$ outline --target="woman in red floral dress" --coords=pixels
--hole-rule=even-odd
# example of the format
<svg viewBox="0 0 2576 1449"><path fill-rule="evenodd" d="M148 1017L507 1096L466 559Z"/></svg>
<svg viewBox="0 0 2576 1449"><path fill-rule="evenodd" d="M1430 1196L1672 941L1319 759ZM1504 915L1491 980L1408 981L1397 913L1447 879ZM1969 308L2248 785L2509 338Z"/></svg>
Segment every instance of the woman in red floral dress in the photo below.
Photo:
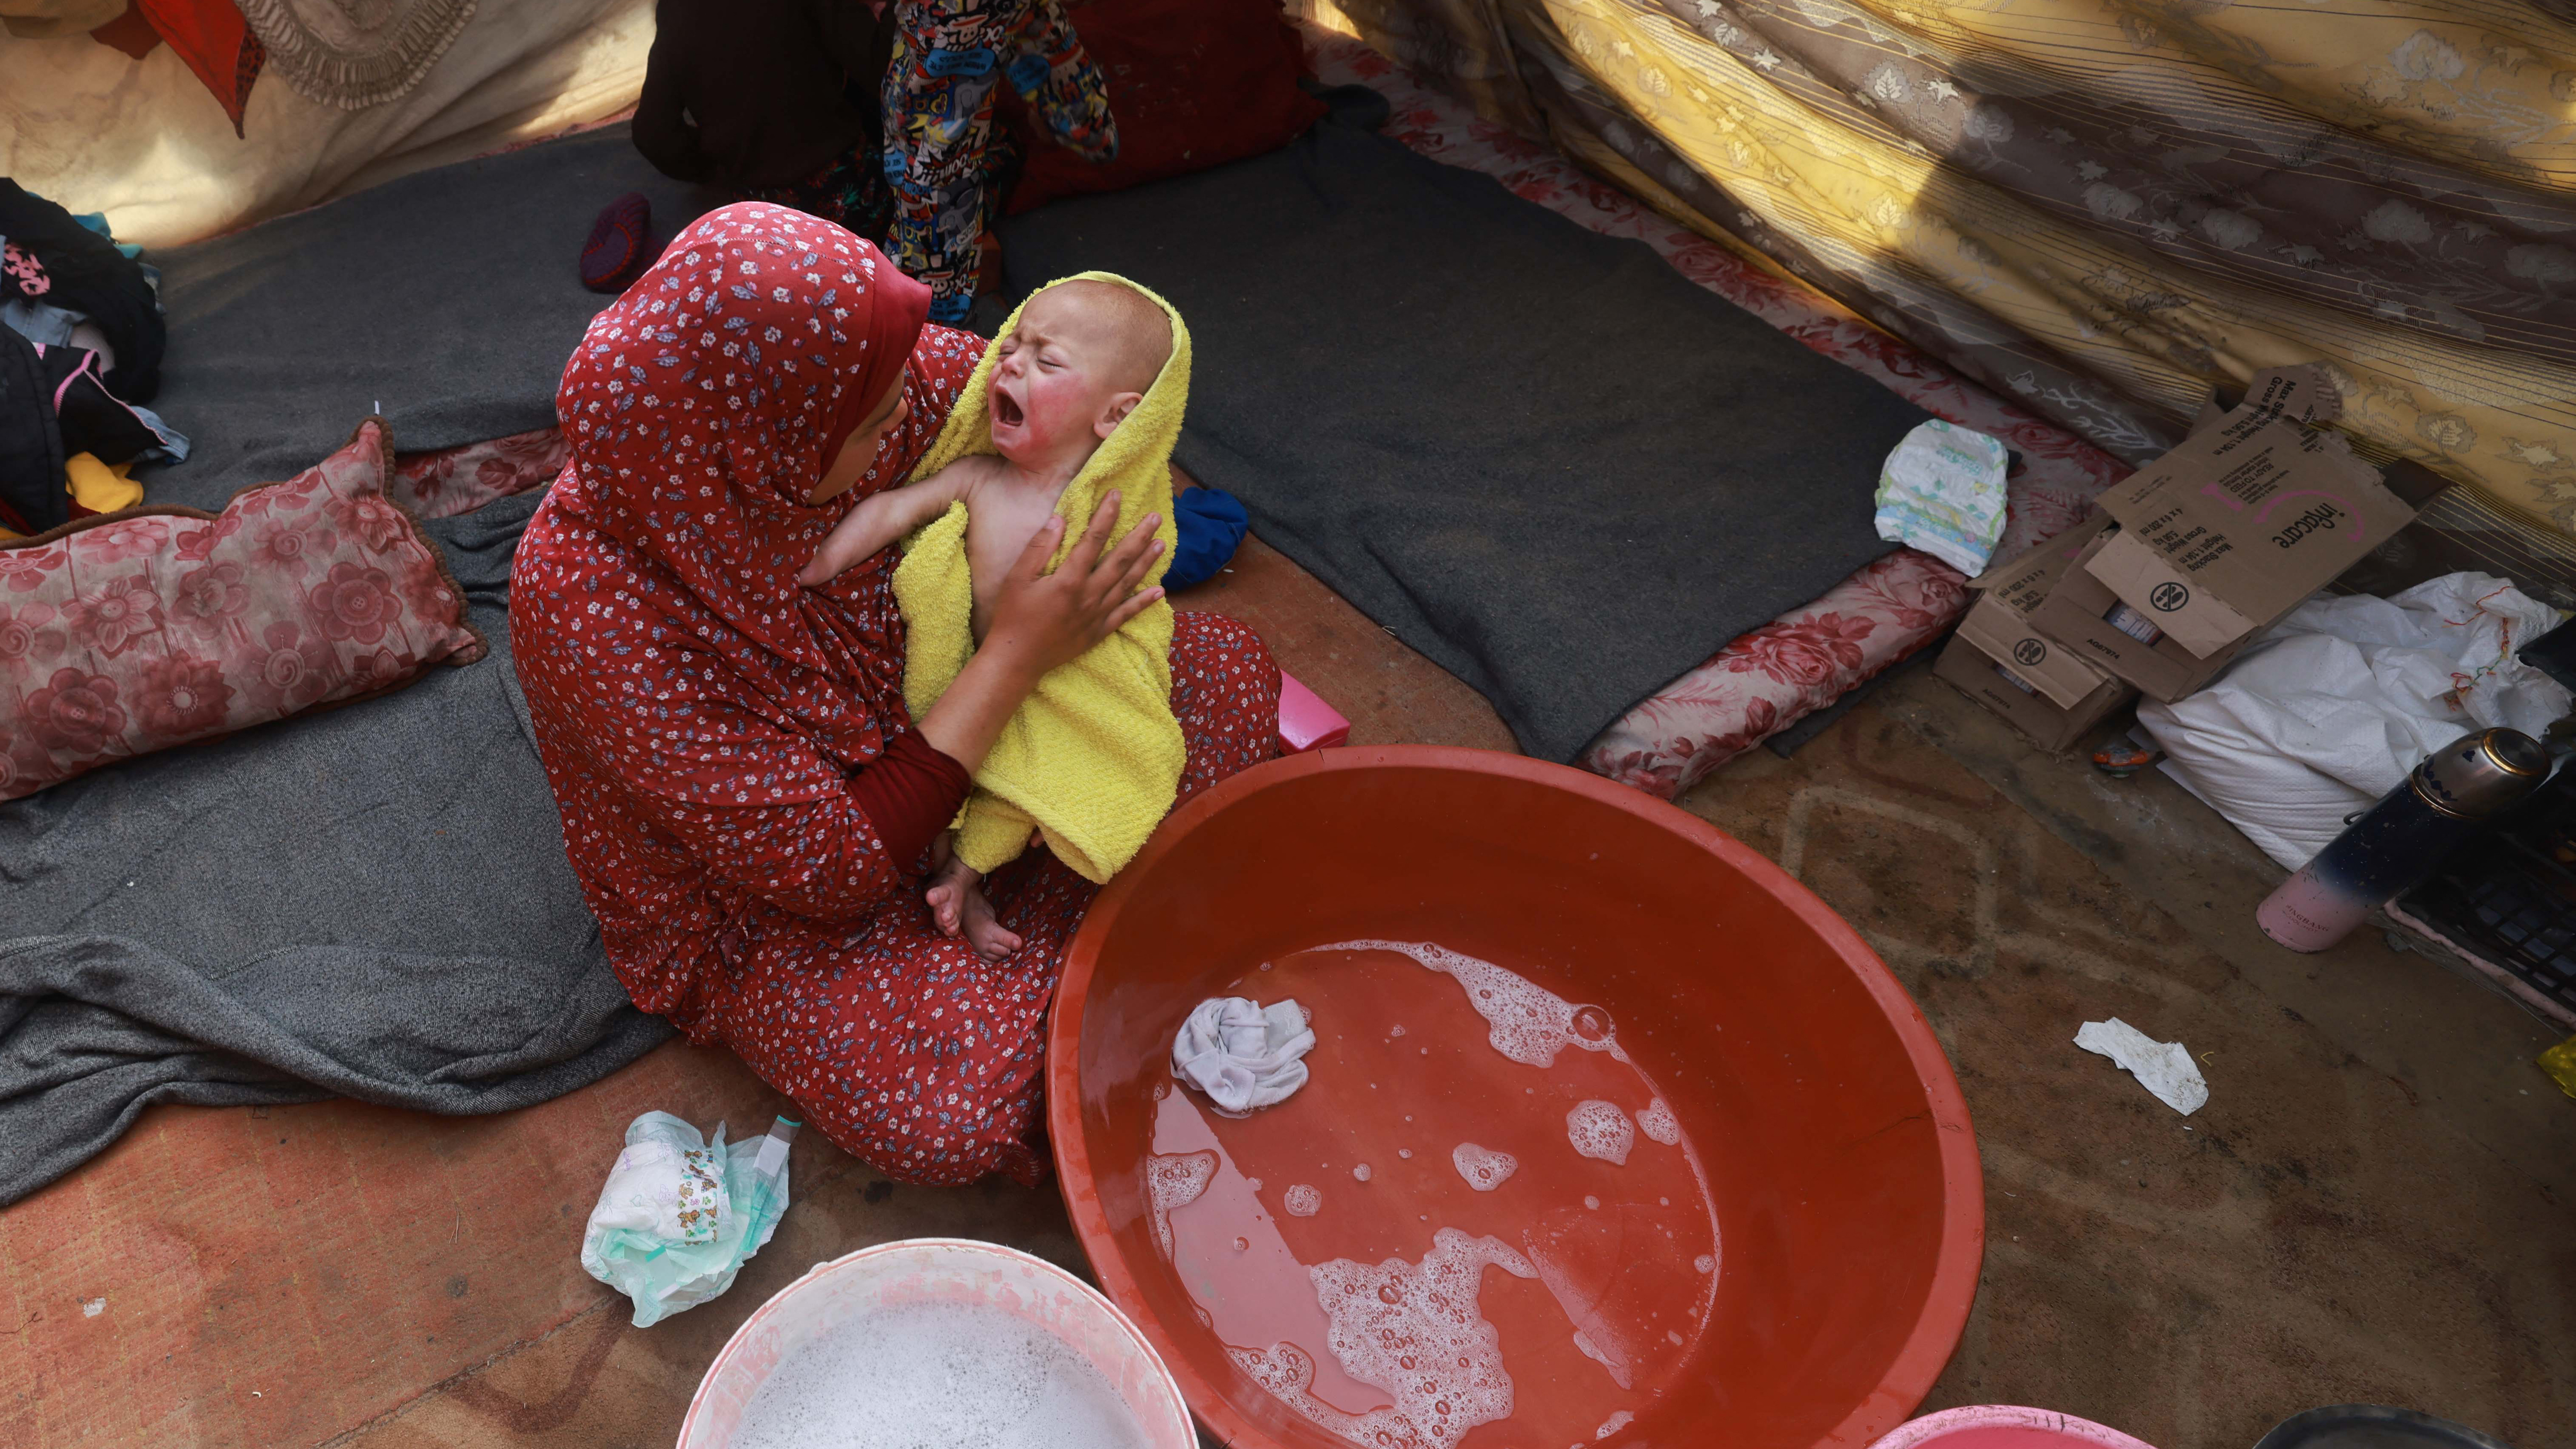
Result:
<svg viewBox="0 0 2576 1449"><path fill-rule="evenodd" d="M937 930L919 895L923 850L962 800L972 767L1037 678L1116 627L1149 563L1149 527L1111 544L1105 511L1059 570L1040 574L1054 533L1042 533L996 607L996 623L955 687L917 723L903 705L904 632L883 556L808 591L794 577L851 502L903 478L933 440L983 348L977 337L925 324L929 292L841 227L756 202L711 212L588 329L558 393L573 457L517 549L511 590L512 644L573 862L617 973L641 1008L668 1017L694 1041L727 1043L841 1147L909 1182L964 1183L998 1170L1033 1183L1042 1170L1033 1142L1044 1012L1092 888L1042 850L1029 852L987 884L1000 915L1026 944L998 965ZM1278 673L1256 636L1228 620L1182 613L1173 645L1174 708L1190 745L1182 798L1275 752Z"/></svg>

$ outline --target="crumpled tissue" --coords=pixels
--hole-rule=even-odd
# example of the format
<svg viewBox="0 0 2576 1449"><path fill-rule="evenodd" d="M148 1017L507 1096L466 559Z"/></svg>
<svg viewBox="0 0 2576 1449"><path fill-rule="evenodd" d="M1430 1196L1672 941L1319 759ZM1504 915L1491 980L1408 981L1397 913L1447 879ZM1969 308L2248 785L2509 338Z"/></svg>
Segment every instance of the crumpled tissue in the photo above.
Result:
<svg viewBox="0 0 2576 1449"><path fill-rule="evenodd" d="M787 1147L799 1124L780 1117L767 1135L727 1147L720 1123L710 1144L693 1125L667 1113L649 1111L634 1120L586 1226L580 1257L584 1270L633 1299L633 1323L640 1328L720 1295L730 1287L742 1264L768 1242L788 1201Z"/></svg>
<svg viewBox="0 0 2576 1449"><path fill-rule="evenodd" d="M2102 1022L2085 1022L2073 1040L2081 1049L2108 1057L2118 1066L2130 1072L2158 1099L2186 1117L2207 1103L2208 1087L2186 1047L2179 1043L2158 1042L2116 1017Z"/></svg>
<svg viewBox="0 0 2576 1449"><path fill-rule="evenodd" d="M1995 438L1936 419L1919 424L1887 455L1877 493L1875 523L1879 538L1925 551L1972 577L1983 572L2001 538L2006 523L2008 450Z"/></svg>
<svg viewBox="0 0 2576 1449"><path fill-rule="evenodd" d="M1265 1008L1247 997L1206 999L1191 1011L1176 1037L1172 1059L1173 1073L1200 1089L1222 1110L1238 1113L1271 1106L1293 1094L1308 1078L1301 1059L1316 1042L1304 1011L1294 1000L1284 999Z"/></svg>

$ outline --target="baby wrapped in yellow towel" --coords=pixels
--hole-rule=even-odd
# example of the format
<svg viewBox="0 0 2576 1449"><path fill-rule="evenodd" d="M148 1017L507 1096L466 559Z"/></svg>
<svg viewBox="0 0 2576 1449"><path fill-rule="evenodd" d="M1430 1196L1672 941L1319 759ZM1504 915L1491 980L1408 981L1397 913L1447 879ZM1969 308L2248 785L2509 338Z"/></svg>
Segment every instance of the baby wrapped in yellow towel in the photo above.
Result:
<svg viewBox="0 0 2576 1449"><path fill-rule="evenodd" d="M916 719L952 684L983 636L1001 579L1052 514L1068 521L1053 564L1060 565L1106 494L1121 493L1116 537L1151 513L1163 546L1143 586L1157 584L1174 543L1169 462L1186 403L1191 345L1180 316L1151 292L1107 273L1085 273L1042 289L1021 307L983 358L914 481L862 500L834 530L803 574L809 585L829 578L901 538L906 551L892 585L909 630L905 694ZM995 961L1019 948L1019 938L999 925L979 886L984 874L1019 855L1035 834L1080 875L1103 882L1126 864L1173 803L1187 748L1170 708L1173 611L1159 598L1074 662L1050 673L1015 713L982 764L926 893L940 926Z"/></svg>

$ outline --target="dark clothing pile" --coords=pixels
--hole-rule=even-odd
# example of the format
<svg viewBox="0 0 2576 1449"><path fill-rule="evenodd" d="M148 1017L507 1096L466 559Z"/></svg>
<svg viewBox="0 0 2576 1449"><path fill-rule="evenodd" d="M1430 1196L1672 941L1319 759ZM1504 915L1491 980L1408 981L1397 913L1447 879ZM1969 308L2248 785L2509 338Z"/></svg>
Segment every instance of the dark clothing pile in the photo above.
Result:
<svg viewBox="0 0 2576 1449"><path fill-rule="evenodd" d="M184 456L186 442L140 406L157 391L167 331L151 272L101 231L7 179L0 179L0 527L19 534L40 533L69 521L76 509L66 487L68 465L84 453L109 466Z"/></svg>
<svg viewBox="0 0 2576 1449"><path fill-rule="evenodd" d="M0 177L0 237L17 257L0 270L0 305L21 299L84 315L103 332L114 356L103 381L114 394L133 403L149 403L157 391L166 335L157 296L143 267L110 240L77 220L62 206L23 190L16 182Z"/></svg>
<svg viewBox="0 0 2576 1449"><path fill-rule="evenodd" d="M879 135L875 94L890 54L892 36L858 0L657 0L657 31L631 130L634 143L647 160L669 177L738 193L803 184L856 151L875 152Z"/></svg>

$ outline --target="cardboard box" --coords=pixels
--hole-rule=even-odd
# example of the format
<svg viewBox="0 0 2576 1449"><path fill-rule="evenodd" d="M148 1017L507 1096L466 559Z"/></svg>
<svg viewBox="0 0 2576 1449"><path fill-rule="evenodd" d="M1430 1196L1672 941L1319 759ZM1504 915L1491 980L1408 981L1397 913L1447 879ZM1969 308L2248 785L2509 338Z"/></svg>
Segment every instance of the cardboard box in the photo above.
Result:
<svg viewBox="0 0 2576 1449"><path fill-rule="evenodd" d="M2032 671L2026 672L1989 652L1989 645L1964 620L1959 633L1945 646L1933 671L2015 726L2044 749L2061 750L2073 744L2136 693L2117 680L2094 672L2098 685L2070 706L2061 704L2040 689ZM1985 599L1972 611L1989 610L2016 625L2022 622L2001 606ZM2034 631L2019 627L2010 631L2026 642L2046 644ZM2062 663L2090 669L2072 656L2052 650Z"/></svg>
<svg viewBox="0 0 2576 1449"><path fill-rule="evenodd" d="M1934 671L2006 719L2044 748L2063 749L2137 692L2033 624L2033 616L2110 522L2098 513L2085 524L2017 558L1990 569L1970 584L1981 593L1936 664Z"/></svg>
<svg viewBox="0 0 2576 1449"><path fill-rule="evenodd" d="M1993 659L2003 662L2020 683L2063 710L2079 710L2107 686L2125 695L2134 691L2083 657L2081 653L2049 637L1997 595L1989 592L1972 605L1956 631Z"/></svg>
<svg viewBox="0 0 2576 1449"><path fill-rule="evenodd" d="M2261 373L2238 408L2103 495L2102 508L2121 528L2097 538L2077 567L2162 634L2153 648L2175 645L2192 661L2219 662L2406 525L2415 514L2337 434L2310 426L2339 416L2340 398L2321 369L2310 367ZM2152 695L2175 685L2117 669Z"/></svg>
<svg viewBox="0 0 2576 1449"><path fill-rule="evenodd" d="M2241 640L2206 657L2196 655L2159 631L2089 571L2089 562L2119 533L2107 530L2093 538L2030 617L2035 627L2156 700L2170 702L2195 691L2226 668L2247 641Z"/></svg>
<svg viewBox="0 0 2576 1449"><path fill-rule="evenodd" d="M1968 587L1997 599L2022 618L2031 616L2095 538L2112 525L2108 517L2097 510L2086 521L2016 558L1989 567L1983 574L1969 581Z"/></svg>

